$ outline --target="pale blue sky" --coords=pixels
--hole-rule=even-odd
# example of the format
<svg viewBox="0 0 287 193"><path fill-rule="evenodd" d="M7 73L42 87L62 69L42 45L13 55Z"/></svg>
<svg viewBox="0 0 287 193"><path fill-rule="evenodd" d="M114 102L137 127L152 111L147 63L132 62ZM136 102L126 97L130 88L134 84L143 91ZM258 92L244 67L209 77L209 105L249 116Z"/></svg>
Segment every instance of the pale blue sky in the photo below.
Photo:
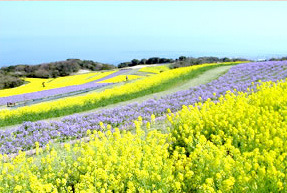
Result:
<svg viewBox="0 0 287 193"><path fill-rule="evenodd" d="M19 64L34 64L72 58L88 59L116 64L136 58L150 57L155 56L176 58L181 55L194 56L208 56L212 55L221 57L226 56L233 57L242 56L254 58L287 55L287 2L213 2L209 1L199 2L160 1L156 2L122 1L123 2L73 1L69 2L65 1L20 1L14 2L0 1L0 66Z"/></svg>

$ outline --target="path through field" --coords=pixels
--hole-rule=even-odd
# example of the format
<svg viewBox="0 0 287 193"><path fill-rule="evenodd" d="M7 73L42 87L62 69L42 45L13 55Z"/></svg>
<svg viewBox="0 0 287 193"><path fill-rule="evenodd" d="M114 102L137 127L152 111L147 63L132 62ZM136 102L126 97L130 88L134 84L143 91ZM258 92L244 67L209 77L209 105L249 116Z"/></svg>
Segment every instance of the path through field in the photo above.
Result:
<svg viewBox="0 0 287 193"><path fill-rule="evenodd" d="M223 67L219 67L206 71L195 78L183 83L179 83L174 87L168 90L152 94L137 98L131 100L109 105L88 111L82 112L76 114L85 114L94 112L98 112L104 109L109 109L114 108L119 106L123 106L134 102L139 102L139 103L149 99L162 97L163 96L177 92L177 91L186 90L192 87L193 87L210 82L215 79L219 77L228 71L232 66L221 66ZM47 119L45 121L60 120L65 116L60 117ZM1 128L3 129L7 129L14 128L22 124L17 124L19 125L6 126L8 127Z"/></svg>
<svg viewBox="0 0 287 193"><path fill-rule="evenodd" d="M84 114L92 112L96 112L101 110L104 109L113 108L118 106L122 106L133 102L142 102L146 100L151 99L156 97L157 98L183 90L186 90L192 87L193 87L210 82L228 71L232 66L221 66L223 67L218 67L207 71L200 75L195 78L188 81L183 84L180 83L176 86L171 89L164 91L152 94L137 98L127 101L125 101L103 107L98 108L93 110L87 111L80 113L76 113L79 114ZM58 120L62 118L63 117L59 117L57 118L53 118L53 120Z"/></svg>

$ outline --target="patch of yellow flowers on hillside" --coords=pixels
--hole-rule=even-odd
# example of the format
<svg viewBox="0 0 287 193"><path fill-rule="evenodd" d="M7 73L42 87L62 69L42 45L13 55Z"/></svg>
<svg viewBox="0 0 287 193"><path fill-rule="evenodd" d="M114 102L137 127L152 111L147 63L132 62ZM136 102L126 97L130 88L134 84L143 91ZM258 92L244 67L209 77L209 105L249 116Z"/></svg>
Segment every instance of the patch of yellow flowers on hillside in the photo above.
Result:
<svg viewBox="0 0 287 193"><path fill-rule="evenodd" d="M154 73L156 74L164 72L170 70L168 66L169 65L163 65L159 66L150 66L144 67L139 70L141 72L145 72Z"/></svg>
<svg viewBox="0 0 287 193"><path fill-rule="evenodd" d="M1 157L0 192L7 192L287 192L286 178L287 162L287 83L282 81L276 83L270 82L262 83L258 88L258 92L249 94L241 92L234 93L228 92L217 101L208 100L204 103L198 103L193 106L184 106L182 110L174 114L168 111L167 118L170 123L170 131L167 135L155 130L151 130L150 126L153 122L144 127L140 116L135 122L135 133L115 129L113 133L108 125L105 132L87 130L90 142L78 142L72 145L68 143L64 144L62 149L49 144L43 149L37 146L35 156L31 157L27 156L22 152L14 159L7 161L7 156Z"/></svg>
<svg viewBox="0 0 287 193"><path fill-rule="evenodd" d="M115 70L100 73L102 72L95 72L83 74L69 76L54 78L45 79L43 78L25 78L24 80L28 82L28 83L23 85L19 87L1 90L0 91L0 97L4 97L29 93L45 90L53 89L58 88L75 85L79 85L94 81L100 79L113 73L117 71ZM45 86L44 88L43 86L43 81Z"/></svg>

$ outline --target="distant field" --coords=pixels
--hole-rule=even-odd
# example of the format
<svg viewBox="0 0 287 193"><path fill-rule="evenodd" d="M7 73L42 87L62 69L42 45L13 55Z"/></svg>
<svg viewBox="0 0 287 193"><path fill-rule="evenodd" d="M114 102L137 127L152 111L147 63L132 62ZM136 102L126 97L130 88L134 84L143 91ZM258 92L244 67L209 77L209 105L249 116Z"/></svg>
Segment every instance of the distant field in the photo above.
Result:
<svg viewBox="0 0 287 193"><path fill-rule="evenodd" d="M68 93L77 91L86 90L92 88L96 89L108 85L103 83L116 83L128 81L138 79L143 77L154 73L158 73L158 69L163 69L165 71L170 69L166 66L160 66L156 67L150 67L138 68L132 72L137 74L130 74L131 70L128 69L119 71L115 70L103 72L91 72L81 71L81 73L74 75L63 77L45 79L43 78L25 78L26 84L16 88L0 90L0 105L6 105L7 102L17 102L47 97L48 96L59 95L64 93ZM144 73L146 72L150 72L150 74Z"/></svg>
<svg viewBox="0 0 287 193"><path fill-rule="evenodd" d="M117 71L110 71L106 72L102 72L104 73L99 72L95 72L78 75L69 76L63 77L46 79L38 78L27 78L24 80L28 83L19 87L8 89L0 90L0 97L4 97L22 94L26 93L30 93L40 91L58 88L70 86L83 84L86 83L91 82L104 77L113 73ZM43 83L44 81L44 85L43 87Z"/></svg>
<svg viewBox="0 0 287 193"><path fill-rule="evenodd" d="M105 87L114 83L127 82L126 77L128 77L128 81L144 77L145 75L141 76L129 74L131 70L122 70L118 71L101 72L93 73L88 73L80 75L76 75L64 77L53 79L46 79L30 78L25 80L30 81L25 85L17 88L2 90L2 93L7 92L6 95L10 93L23 93L21 94L13 95L4 97L0 97L0 106L9 103L16 103L15 106L25 106L33 104L47 101L81 94L90 92Z"/></svg>

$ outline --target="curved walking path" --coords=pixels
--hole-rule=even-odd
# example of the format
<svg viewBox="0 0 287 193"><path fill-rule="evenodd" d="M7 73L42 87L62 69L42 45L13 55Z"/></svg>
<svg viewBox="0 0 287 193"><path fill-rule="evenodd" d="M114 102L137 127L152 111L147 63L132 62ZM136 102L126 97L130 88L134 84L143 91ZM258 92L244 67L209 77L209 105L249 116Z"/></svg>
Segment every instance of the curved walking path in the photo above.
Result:
<svg viewBox="0 0 287 193"><path fill-rule="evenodd" d="M156 97L157 98L170 94L183 90L186 90L192 87L199 86L199 85L208 83L226 73L232 66L221 66L223 67L218 67L207 71L192 79L182 84L179 83L178 86L172 88L165 91L163 91L152 94L126 101L121 102L114 104L109 105L88 111L77 113L75 114L85 114L93 112L97 112L104 109L113 108L118 106L122 106L135 102L142 102L146 100L151 99ZM51 118L51 120L58 120L64 117L63 115L63 117Z"/></svg>
<svg viewBox="0 0 287 193"><path fill-rule="evenodd" d="M114 108L119 106L123 106L134 102L142 102L146 100L151 99L156 97L157 98L170 94L183 90L186 90L192 87L198 86L199 85L208 83L215 79L216 79L228 71L232 66L221 66L223 67L219 67L206 71L203 73L192 79L181 84L180 83L176 86L168 90L140 97L130 100L117 103L113 104L87 111L74 114L82 115L95 112L98 112L105 109L109 109ZM55 118L45 119L44 121L60 120L64 117L69 116L69 115L59 117ZM21 125L22 124L16 124L18 125L14 125L0 128L1 129L9 129L17 127Z"/></svg>

